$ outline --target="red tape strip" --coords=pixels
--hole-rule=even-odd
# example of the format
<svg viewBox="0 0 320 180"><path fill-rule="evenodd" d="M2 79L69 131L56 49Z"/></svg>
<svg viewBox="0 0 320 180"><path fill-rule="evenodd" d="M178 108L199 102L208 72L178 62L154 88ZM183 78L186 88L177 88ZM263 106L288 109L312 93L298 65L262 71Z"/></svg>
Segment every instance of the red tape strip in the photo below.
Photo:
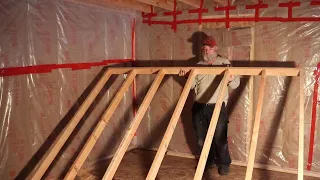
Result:
<svg viewBox="0 0 320 180"><path fill-rule="evenodd" d="M151 4L150 9L151 7L151 13L146 13L142 12L142 17L144 18L148 18L148 20L144 20L142 21L146 21L150 27L151 23L151 18L157 16L157 14L153 12L153 8Z"/></svg>
<svg viewBox="0 0 320 180"><path fill-rule="evenodd" d="M60 64L54 64L40 65L21 67L20 67L0 68L0 76L11 76L27 74L42 73L48 73L56 69L71 68L72 70L89 69L94 66L105 66L109 64L116 63L132 62L132 59L120 59L118 60L103 60L102 62L84 63L80 63Z"/></svg>
<svg viewBox="0 0 320 180"><path fill-rule="evenodd" d="M200 3L200 7L196 9L192 10L189 10L188 13L198 13L198 23L199 25L202 24L202 14L204 13L208 13L208 9L203 9L203 1L205 0L201 0Z"/></svg>
<svg viewBox="0 0 320 180"><path fill-rule="evenodd" d="M279 6L282 7L288 7L288 16L287 18L279 17L259 17L259 10L262 8L268 8L268 4L262 4L262 1L260 0L258 4L245 6L248 9L255 9L255 17L242 17L230 18L230 14L229 11L231 10L235 10L235 6L230 6L230 2L228 2L228 6L215 8L215 10L222 11L226 11L226 17L224 18L218 18L202 19L202 13L206 13L208 9L202 9L202 11L200 10L201 8L190 10L187 12L192 13L199 13L198 19L192 19L182 20L176 21L175 17L173 22L165 21L159 21L143 20L143 23L148 23L149 25L154 24L171 25L174 30L176 29L176 25L179 24L187 24L196 23L200 24L203 22L226 22L226 25L227 29L230 25L230 22L246 22L253 21L260 22L258 21L265 22L301 22L305 21L314 22L319 22L320 18L318 17L299 17L293 18L292 15L292 8L298 6L302 3L298 2L280 3ZM315 1L315 0L310 3L312 5L320 5L320 1ZM167 15L174 15L173 13L167 12L169 13L164 13Z"/></svg>
<svg viewBox="0 0 320 180"><path fill-rule="evenodd" d="M301 5L301 3L299 2L295 2L291 1L287 3L279 3L279 7L287 7L288 9L288 19L290 20L292 17L292 11L293 7L296 7Z"/></svg>
<svg viewBox="0 0 320 180"><path fill-rule="evenodd" d="M173 11L169 12L164 12L163 14L166 16L173 16L173 20L171 24L171 27L174 31L175 33L177 29L177 15L183 14L182 13L182 11L176 11L176 2L177 4L176 0L174 0L174 6Z"/></svg>
<svg viewBox="0 0 320 180"><path fill-rule="evenodd" d="M228 0L228 2L227 6L223 7L215 7L214 9L217 11L225 11L226 15L225 21L226 23L226 28L229 28L230 26L230 10L236 10L236 6L231 6L230 4L230 0Z"/></svg>
<svg viewBox="0 0 320 180"><path fill-rule="evenodd" d="M311 1L310 5L320 5L320 1L318 0L315 0Z"/></svg>
<svg viewBox="0 0 320 180"><path fill-rule="evenodd" d="M132 49L132 66L134 67L135 63L134 65L135 57L135 31L136 21L134 17L132 27L132 45L131 43ZM136 83L134 79L132 86L132 103L133 113L135 117L137 112L136 101Z"/></svg>
<svg viewBox="0 0 320 180"><path fill-rule="evenodd" d="M262 4L262 0L259 0L259 3L257 4L252 5L248 5L247 4L246 9L255 9L255 22L258 22L259 20L260 13L260 9L264 8L268 8L268 4Z"/></svg>
<svg viewBox="0 0 320 180"><path fill-rule="evenodd" d="M318 63L317 69L316 69L314 73L315 73L315 82L313 96L312 112L312 116L310 134L309 152L308 157L307 170L310 171L312 166L313 155L314 149L314 138L316 122L317 111L318 97L318 93L320 74L320 63Z"/></svg>

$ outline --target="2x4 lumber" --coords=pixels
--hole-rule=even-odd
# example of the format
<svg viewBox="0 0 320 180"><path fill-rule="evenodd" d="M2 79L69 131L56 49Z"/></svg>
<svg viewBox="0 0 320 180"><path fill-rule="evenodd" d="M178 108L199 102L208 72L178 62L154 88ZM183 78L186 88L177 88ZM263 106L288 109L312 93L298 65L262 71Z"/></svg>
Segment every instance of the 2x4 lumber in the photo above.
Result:
<svg viewBox="0 0 320 180"><path fill-rule="evenodd" d="M256 150L258 138L259 129L260 125L261 113L262 112L263 100L265 92L266 76L266 71L264 70L261 77L259 91L257 105L256 111L254 124L252 137L250 147L249 157L245 180L251 180L252 178L253 168Z"/></svg>
<svg viewBox="0 0 320 180"><path fill-rule="evenodd" d="M221 108L223 101L224 98L227 92L228 79L230 75L229 70L225 70L224 76L220 84L220 88L219 92L218 97L209 126L204 144L202 150L198 164L194 178L194 180L201 180L202 178L205 166L208 156L209 152L213 139L213 138L218 120L220 113Z"/></svg>
<svg viewBox="0 0 320 180"><path fill-rule="evenodd" d="M150 5L133 0L73 0L71 1L79 2L83 2L89 4L101 6L108 8L117 6L119 7L132 9L137 10L142 12L151 13ZM72 0L67 0L70 1Z"/></svg>
<svg viewBox="0 0 320 180"><path fill-rule="evenodd" d="M112 75L110 71L111 70L107 70L98 82L85 100L67 125L62 132L62 133L50 148L48 152L45 156L39 167L35 172L32 177L32 179L36 180L41 179L41 178L52 162L63 146L71 134L90 106L105 84L111 76Z"/></svg>
<svg viewBox="0 0 320 180"><path fill-rule="evenodd" d="M269 76L298 76L299 74L300 69L298 68L286 68L254 67L137 67L133 68L110 68L113 74L122 74L126 73L134 68L137 72L137 74L153 74L162 69L166 69L166 74L178 74L181 69L184 69L185 71L189 71L193 69L197 70L198 74L219 74L223 73L226 69L228 69L230 74L235 75L257 75L261 74L262 70L266 70L266 75Z"/></svg>
<svg viewBox="0 0 320 180"><path fill-rule="evenodd" d="M136 0L138 1L142 3L143 3L154 6L165 9L171 11L173 11L174 7L174 5L173 1L163 0Z"/></svg>
<svg viewBox="0 0 320 180"><path fill-rule="evenodd" d="M71 180L69 179L74 179L77 174L94 146L96 142L102 133L105 127L109 121L117 107L121 101L125 93L126 92L133 81L136 75L137 74L135 70L132 70L118 91L110 104L108 108L104 113L103 116L98 123L84 146L69 170L65 178L63 179Z"/></svg>
<svg viewBox="0 0 320 180"><path fill-rule="evenodd" d="M131 141L138 127L141 122L143 117L151 102L155 94L163 79L164 75L165 75L164 70L161 70L158 74L143 101L137 113L137 114L131 123L123 139L120 144L120 145L115 154L112 160L109 165L109 166L104 175L102 179L105 180L112 180L113 177Z"/></svg>
<svg viewBox="0 0 320 180"><path fill-rule="evenodd" d="M304 86L305 76L302 68L299 75L300 85L299 91L300 89L300 95L299 102L300 100L299 111L299 145L298 168L298 180L303 180L303 176L304 156Z"/></svg>
<svg viewBox="0 0 320 180"><path fill-rule="evenodd" d="M178 121L181 113L185 104L187 98L191 88L193 80L195 79L196 74L196 70L192 70L184 87L172 116L163 138L160 145L154 160L148 174L146 179L149 180L153 180L155 179L166 151L171 139Z"/></svg>
<svg viewBox="0 0 320 180"><path fill-rule="evenodd" d="M191 6L195 8L200 8L200 1L202 0L178 0L181 2Z"/></svg>
<svg viewBox="0 0 320 180"><path fill-rule="evenodd" d="M249 102L248 118L247 125L246 144L246 154L249 154L251 138L252 133L253 119L253 112L254 106L253 101L254 95L253 97L254 92L254 88L253 90L254 84L254 76L250 76L249 81L249 96L248 94ZM255 40L255 28L251 27L251 33L252 39L250 49L250 61L254 61L255 57L255 48L254 44ZM246 158L247 158L248 161L248 155Z"/></svg>

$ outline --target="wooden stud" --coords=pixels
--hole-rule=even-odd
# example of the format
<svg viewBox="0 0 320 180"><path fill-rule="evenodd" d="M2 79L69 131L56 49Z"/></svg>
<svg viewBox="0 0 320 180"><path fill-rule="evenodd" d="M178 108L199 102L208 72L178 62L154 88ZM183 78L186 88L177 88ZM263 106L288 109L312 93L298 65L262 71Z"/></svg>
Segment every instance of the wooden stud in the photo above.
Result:
<svg viewBox="0 0 320 180"><path fill-rule="evenodd" d="M224 74L224 76L220 84L220 88L217 101L214 110L210 123L209 127L204 144L200 157L197 168L196 173L194 177L194 180L201 180L203 175L203 173L208 156L209 152L213 139L213 138L218 120L220 113L221 108L223 101L224 98L227 92L228 79L230 75L229 70L227 69Z"/></svg>
<svg viewBox="0 0 320 180"><path fill-rule="evenodd" d="M303 180L304 168L304 99L304 84L305 76L302 68L301 67L300 74L300 103L299 108L300 106L299 115L299 146L298 167L298 180Z"/></svg>
<svg viewBox="0 0 320 180"><path fill-rule="evenodd" d="M175 109L171 119L165 133L158 150L155 158L150 169L146 179L149 180L153 180L155 179L166 151L171 139L180 116L186 101L192 85L197 73L196 70L192 70L185 85L181 95Z"/></svg>
<svg viewBox="0 0 320 180"><path fill-rule="evenodd" d="M249 90L248 95L249 103L248 116L247 125L246 144L246 154L249 154L251 138L252 132L253 120L254 102L253 104L254 95L253 97L254 91L254 77L252 76L250 76L249 81ZM251 31L252 39L250 51L250 61L254 61L255 57L255 48L254 44L255 40L255 31L254 27L251 27ZM248 155L246 158L247 158L248 161Z"/></svg>
<svg viewBox="0 0 320 180"><path fill-rule="evenodd" d="M123 97L125 93L128 89L129 87L136 75L136 71L132 70L123 84L113 99L108 108L103 115L103 116L99 122L96 126L94 130L91 134L89 138L71 167L68 172L65 178L63 179L74 179L77 174L94 146L98 138L99 138L103 131L113 114Z"/></svg>
<svg viewBox="0 0 320 180"><path fill-rule="evenodd" d="M246 174L246 180L251 180L252 178L253 168L256 150L258 138L259 129L260 125L261 113L262 112L263 100L265 92L266 76L266 70L264 70L263 69L261 78L260 83L258 98L256 111L254 124L252 137L250 147L249 157L247 169Z"/></svg>
<svg viewBox="0 0 320 180"><path fill-rule="evenodd" d="M41 178L52 162L67 140L81 119L92 103L101 90L112 74L108 69L95 86L83 103L77 111L73 117L64 129L61 134L58 138L50 148L48 152L43 159L43 160L40 164L38 169L35 172L32 177L32 179L41 179Z"/></svg>
<svg viewBox="0 0 320 180"><path fill-rule="evenodd" d="M156 78L148 92L141 105L138 111L136 116L131 123L121 143L108 167L108 168L102 179L105 180L112 180L113 177L131 141L146 111L150 104L152 99L156 92L165 74L165 70L161 70L158 74Z"/></svg>

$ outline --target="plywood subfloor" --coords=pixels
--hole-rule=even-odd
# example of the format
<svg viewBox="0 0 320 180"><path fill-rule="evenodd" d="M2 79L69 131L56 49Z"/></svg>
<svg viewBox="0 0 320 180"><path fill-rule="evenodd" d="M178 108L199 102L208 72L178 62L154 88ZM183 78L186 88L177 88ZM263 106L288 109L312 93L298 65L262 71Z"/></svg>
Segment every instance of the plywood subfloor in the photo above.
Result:
<svg viewBox="0 0 320 180"><path fill-rule="evenodd" d="M156 152L136 149L126 153L119 167L113 180L143 180L146 176L154 158ZM170 156L165 156L164 161L163 161L159 172L156 180L192 180L195 173L195 168L197 164L197 160L185 158ZM245 176L246 171L245 167L231 165L230 170L230 174L227 176L220 176L217 171L217 168L210 169L204 173L203 180L243 180ZM92 180L101 179L108 165L108 161L104 161L99 163L94 166L81 170L77 179ZM264 170L254 169L253 179L258 180L292 180L297 179L297 175ZM315 180L320 178L309 177L305 176L304 180Z"/></svg>

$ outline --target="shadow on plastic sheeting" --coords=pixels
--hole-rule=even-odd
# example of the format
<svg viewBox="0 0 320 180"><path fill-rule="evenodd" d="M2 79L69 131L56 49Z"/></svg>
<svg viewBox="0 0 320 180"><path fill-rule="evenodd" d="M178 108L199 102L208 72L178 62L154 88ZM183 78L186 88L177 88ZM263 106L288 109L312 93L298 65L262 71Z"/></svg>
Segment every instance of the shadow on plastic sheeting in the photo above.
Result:
<svg viewBox="0 0 320 180"><path fill-rule="evenodd" d="M293 77L286 77L284 81L284 86L283 97L281 101L275 105L276 107L276 111L274 116L270 119L271 125L269 131L270 132L266 132L267 135L265 143L260 145L262 146L264 150L263 151L264 157L269 157L267 158L263 158L261 162L261 164L269 164L269 158L271 157L272 153L272 148L269 147L274 147L274 145L277 135L278 130L280 126L281 118L282 118L286 103L288 98L288 94L290 87L292 83ZM266 179L272 179L271 175L266 171L261 171L261 172ZM267 97L265 97L264 101L265 101Z"/></svg>
<svg viewBox="0 0 320 180"><path fill-rule="evenodd" d="M153 119L156 124L154 123L152 126L150 125L147 126L151 129L148 131L148 135L142 139L141 143L143 148L150 149L155 148L155 145L161 144L160 143L165 133L174 110L176 102L172 102L172 99L170 99L171 103L166 112L162 115L160 119L157 119L155 116ZM153 160L155 156L150 157L148 156L142 156L144 157L140 157L140 161L145 174L143 175L146 177L150 168L152 163L152 158ZM168 75L166 75L163 80L159 87L155 97L161 88L164 84L171 80L171 77ZM144 98L141 98L138 103L140 105L143 99ZM151 82L149 87L142 91L146 91L151 86Z"/></svg>
<svg viewBox="0 0 320 180"><path fill-rule="evenodd" d="M61 133L64 128L65 128L81 105L97 83L107 69L107 66L101 70L84 91L77 100L65 116L61 120L53 130L52 132L33 156L27 163L23 169L18 174L15 179L25 179L31 175L39 162L45 155L54 142ZM115 80L115 77L111 76L110 78L99 94L97 96L95 100L92 104L88 109L64 145L55 158L42 178L46 178L51 170L60 159L62 155L67 148L71 143L76 136L86 120L95 108L102 98L107 90L110 88ZM77 154L79 153L81 149L78 149L71 160L68 162L69 168L75 159ZM61 179L61 176L65 174L68 169L67 167L64 173L63 171L60 175L56 176ZM117 67L126 65L124 64L120 64L118 65L112 65L108 67ZM85 140L89 137L90 133L88 133L82 143L82 147L84 143L85 145Z"/></svg>

